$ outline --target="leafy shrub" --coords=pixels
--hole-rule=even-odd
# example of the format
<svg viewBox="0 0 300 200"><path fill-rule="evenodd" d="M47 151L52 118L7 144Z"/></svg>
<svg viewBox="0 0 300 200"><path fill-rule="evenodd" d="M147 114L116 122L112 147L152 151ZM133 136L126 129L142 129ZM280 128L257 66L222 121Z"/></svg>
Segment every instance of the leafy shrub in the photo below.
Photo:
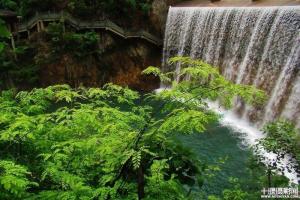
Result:
<svg viewBox="0 0 300 200"><path fill-rule="evenodd" d="M284 158L286 154L292 157L291 158L295 160L299 168L300 165L300 140L299 131L292 122L287 121L282 119L283 120L279 120L272 122L268 123L263 129L264 133L265 133L266 137L262 139L258 142L258 147L261 146L267 151L275 154L276 156L272 162L271 162L269 167L273 169L273 168L277 168L277 162Z"/></svg>
<svg viewBox="0 0 300 200"><path fill-rule="evenodd" d="M36 65L31 62L28 62L28 58L31 58L30 53L33 51L26 46L19 46L14 49L10 47L9 42L10 36L11 38L11 33L7 29L5 23L0 18L0 63L1 61L0 70L0 88L6 88L13 87L17 84L21 83L26 84L31 84L35 83L38 79L37 74L38 69Z"/></svg>
<svg viewBox="0 0 300 200"><path fill-rule="evenodd" d="M18 165L11 161L0 160L0 198L3 199L12 199L15 197L20 198L26 196L27 192L26 190L30 187L33 186L37 186L36 182L29 181L27 177L30 174L24 166Z"/></svg>
<svg viewBox="0 0 300 200"><path fill-rule="evenodd" d="M0 161L4 162L8 157L13 157L20 163L25 163L23 174L18 175L18 186L7 187L8 182L3 181L6 189L2 191L2 195L10 195L16 199L26 197L30 199L64 199L81 198L92 199L96 197L103 199L106 195L114 199L122 199L128 196L136 196L134 184L135 185L136 170L143 166L145 174L149 174L149 186L154 187L154 179L149 170L153 159L161 160L156 158L160 151L165 151L166 158L172 154L176 155L177 150L170 146L167 151L155 141L155 136L152 140L146 138L136 146L135 142L140 132L146 124L152 109L147 106L138 106L134 103L139 99L138 93L109 83L103 89L95 88L86 89L82 88L75 90L66 85L54 86L43 89L37 89L27 92L23 91L16 94L3 92L0 101L0 108L1 112L0 123L1 128L0 135L1 156ZM174 187L171 191L181 187L174 173L165 188ZM175 161L188 164L188 168L197 162L188 159ZM167 167L164 172L169 176L175 172ZM169 157L167 161L170 166L175 158ZM28 192L29 188L36 192L32 193ZM165 178L161 177L160 182L164 182ZM7 176L3 175L3 179L7 181ZM165 141L162 137L159 141ZM18 149L13 148L17 145Z"/></svg>
<svg viewBox="0 0 300 200"><path fill-rule="evenodd" d="M101 88L82 88L73 89L66 85L59 85L15 93L11 91L2 92L0 98L0 160L5 172L0 174L0 180L4 180L1 195L8 196L13 199L137 199L173 199L177 200L190 199L189 192L184 189L183 185L191 187L201 187L205 179L212 176L213 171L220 168L205 165L179 144L174 141L171 136L175 134L190 134L196 132L202 133L210 123L214 122L219 118L216 114L210 111L203 100L208 97L215 98L220 95L227 99L232 98L237 95L253 100L252 95L257 96L262 92L247 86L236 85L225 81L219 73L211 66L201 61L188 58L175 57L171 62L183 62L182 74L188 74L193 78L189 81L177 82L173 80L173 89L147 95L144 101L137 92L110 83ZM166 77L167 75L152 67L144 72L153 73L161 77ZM11 179L16 181L17 185L12 187L7 176L11 175L6 165L12 166L13 172ZM14 163L7 163L8 160L14 160ZM195 86L199 81L204 84Z"/></svg>
<svg viewBox="0 0 300 200"><path fill-rule="evenodd" d="M64 32L63 24L61 23L51 23L48 28L47 32L49 35L51 39L52 45L53 50L54 48L54 53L58 54L65 53L69 53L75 55L75 56L80 58L91 54L100 52L98 44L99 40L99 37L97 33L93 32L78 33L70 32Z"/></svg>
<svg viewBox="0 0 300 200"><path fill-rule="evenodd" d="M90 13L95 13L96 15L105 14L111 17L120 16L124 18L128 18L130 15L131 17L130 12L134 12L141 11L145 16L149 13L152 1L146 0L108 0L110 1L104 0L97 1L77 0L71 0L68 5L69 10L74 14L83 17L90 17Z"/></svg>
<svg viewBox="0 0 300 200"><path fill-rule="evenodd" d="M3 9L8 10L12 10L16 11L17 10L17 6L18 6L16 1L10 0L0 0L0 8Z"/></svg>

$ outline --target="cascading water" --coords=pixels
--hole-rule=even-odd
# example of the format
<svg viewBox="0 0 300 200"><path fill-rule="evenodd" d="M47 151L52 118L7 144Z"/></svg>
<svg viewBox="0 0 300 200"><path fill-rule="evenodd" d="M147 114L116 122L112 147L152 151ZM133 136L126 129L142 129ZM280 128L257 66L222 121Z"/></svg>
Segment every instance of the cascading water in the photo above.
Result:
<svg viewBox="0 0 300 200"><path fill-rule="evenodd" d="M270 97L263 108L254 108L243 104L243 102L237 102L235 110L240 117L251 122L259 127L270 121L280 117L284 117L295 122L298 127L300 127L300 99L299 92L300 84L299 80L300 72L300 6L289 7L233 7L235 8L221 7L186 8L174 7L170 8L166 28L164 48L164 64L168 58L176 55L187 56L204 60L209 63L220 67L220 70L225 77L236 83L251 84L266 91Z"/></svg>
<svg viewBox="0 0 300 200"><path fill-rule="evenodd" d="M163 70L166 71L170 70L166 62L170 57L180 55L200 59L219 67L221 73L228 79L236 83L241 84L253 85L261 89L265 90L269 97L264 106L258 107L253 107L246 105L238 99L235 106L231 111L227 111L227 118L223 119L223 123L230 125L234 125L244 132L248 132L248 140L251 143L264 136L259 132L255 131L253 127L260 128L268 122L278 118L285 118L294 122L299 129L300 127L300 6L285 6L282 7L171 7L169 11L165 34L163 64ZM285 174L296 182L295 174L289 174ZM176 71L180 70L180 65L176 65ZM218 109L217 105L213 104L214 109Z"/></svg>

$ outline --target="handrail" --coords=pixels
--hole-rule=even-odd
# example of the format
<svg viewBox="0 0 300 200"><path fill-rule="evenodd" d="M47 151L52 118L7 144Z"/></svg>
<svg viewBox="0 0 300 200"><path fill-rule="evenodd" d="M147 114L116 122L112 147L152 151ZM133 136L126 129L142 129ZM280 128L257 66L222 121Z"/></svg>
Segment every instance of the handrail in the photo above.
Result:
<svg viewBox="0 0 300 200"><path fill-rule="evenodd" d="M126 31L122 28L116 24L109 20L99 20L90 22L88 21L83 21L79 19L74 18L73 16L68 13L64 12L54 13L56 12L50 12L46 13L38 13L30 19L28 21L20 23L18 27L18 32L24 32L30 29L36 25L38 21L54 21L63 20L75 28L79 30L82 29L104 29L120 36L125 39L134 38L140 38L145 40L158 46L162 46L162 40L161 40L148 32L147 32L143 30L135 32L131 31Z"/></svg>

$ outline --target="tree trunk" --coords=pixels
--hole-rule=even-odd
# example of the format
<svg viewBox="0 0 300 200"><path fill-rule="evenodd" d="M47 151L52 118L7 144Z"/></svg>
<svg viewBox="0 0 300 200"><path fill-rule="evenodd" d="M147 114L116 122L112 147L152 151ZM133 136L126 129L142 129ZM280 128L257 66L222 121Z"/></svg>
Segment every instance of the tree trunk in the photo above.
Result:
<svg viewBox="0 0 300 200"><path fill-rule="evenodd" d="M17 55L15 51L16 49L14 37L11 33L11 39L10 37L11 41L11 44L13 51L14 58L17 62Z"/></svg>
<svg viewBox="0 0 300 200"><path fill-rule="evenodd" d="M267 173L268 177L268 187L271 188L271 175L272 173L270 169L269 168Z"/></svg>
<svg viewBox="0 0 300 200"><path fill-rule="evenodd" d="M145 194L144 188L145 186L145 181L144 177L143 168L141 164L140 167L138 169L138 199L140 200L144 198Z"/></svg>

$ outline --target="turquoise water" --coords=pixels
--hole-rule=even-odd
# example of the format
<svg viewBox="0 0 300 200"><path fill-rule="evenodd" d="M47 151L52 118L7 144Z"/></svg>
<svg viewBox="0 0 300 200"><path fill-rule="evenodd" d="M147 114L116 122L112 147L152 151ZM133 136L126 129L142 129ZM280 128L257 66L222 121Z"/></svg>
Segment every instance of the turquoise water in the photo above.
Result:
<svg viewBox="0 0 300 200"><path fill-rule="evenodd" d="M220 195L224 189L232 187L228 181L229 177L234 177L238 178L242 181L247 179L249 175L246 168L248 159L251 154L249 150L242 145L242 140L237 136L241 133L232 132L229 128L218 125L209 129L205 133L201 133L189 135L178 135L176 138L183 143L184 146L190 148L192 151L200 160L205 162L210 165L219 165L222 170L215 172L215 176L205 183L201 190L203 192L210 195L213 194ZM220 164L218 160L227 158L224 164ZM200 190L196 188L195 191Z"/></svg>

